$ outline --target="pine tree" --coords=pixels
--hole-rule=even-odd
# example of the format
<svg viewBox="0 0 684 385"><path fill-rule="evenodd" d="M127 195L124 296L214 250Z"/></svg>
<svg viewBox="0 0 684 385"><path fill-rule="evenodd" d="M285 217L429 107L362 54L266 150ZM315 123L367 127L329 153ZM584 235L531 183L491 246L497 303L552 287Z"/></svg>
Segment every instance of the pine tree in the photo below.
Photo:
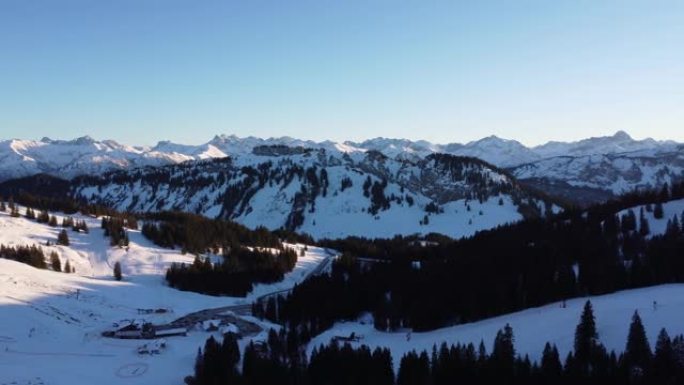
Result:
<svg viewBox="0 0 684 385"><path fill-rule="evenodd" d="M67 260L65 264L64 271L64 272L68 273L72 273L73 268L71 266L69 260Z"/></svg>
<svg viewBox="0 0 684 385"><path fill-rule="evenodd" d="M70 245L70 241L67 233L64 229L60 231L60 232L57 239L57 244L61 245L68 246Z"/></svg>
<svg viewBox="0 0 684 385"><path fill-rule="evenodd" d="M666 383L666 379L670 378L673 374L676 364L672 342L666 330L663 328L659 333L656 345L653 363L653 372L659 380L658 383Z"/></svg>
<svg viewBox="0 0 684 385"><path fill-rule="evenodd" d="M58 225L57 218L53 215L54 216L50 216L50 218L48 222L48 225L52 227L57 227Z"/></svg>
<svg viewBox="0 0 684 385"><path fill-rule="evenodd" d="M509 324L506 324L504 328L498 331L496 335L490 360L492 367L496 370L497 374L502 376L502 378L509 378L513 373L515 361L515 354L513 330Z"/></svg>
<svg viewBox="0 0 684 385"><path fill-rule="evenodd" d="M113 270L113 274L115 278L117 281L121 281L122 279L122 270L120 262L117 261L114 266Z"/></svg>
<svg viewBox="0 0 684 385"><path fill-rule="evenodd" d="M552 345L547 342L544 349L541 362L541 371L542 375L547 383L551 383L551 381L560 377L562 373L563 368L560 359L558 351L555 345Z"/></svg>
<svg viewBox="0 0 684 385"><path fill-rule="evenodd" d="M60 262L59 255L54 251L53 250L50 254L50 263L53 271L60 272L62 271L61 264L61 260Z"/></svg>
<svg viewBox="0 0 684 385"><path fill-rule="evenodd" d="M41 210L37 216L36 219L39 223L48 223L50 218L50 217L49 213L45 210Z"/></svg>
<svg viewBox="0 0 684 385"><path fill-rule="evenodd" d="M5 202L0 197L0 210L1 212L5 212L7 209Z"/></svg>
<svg viewBox="0 0 684 385"><path fill-rule="evenodd" d="M624 357L625 366L629 369L639 368L642 371L647 370L650 365L652 357L651 349L640 317L637 311L635 311L632 320L629 331Z"/></svg>
<svg viewBox="0 0 684 385"><path fill-rule="evenodd" d="M659 202L655 205L653 213L655 219L662 219L664 216L664 212L663 208L662 203Z"/></svg>
<svg viewBox="0 0 684 385"><path fill-rule="evenodd" d="M585 304L580 321L576 329L574 343L574 358L580 369L584 372L588 371L589 366L598 340L598 334L596 328L595 320L593 312L593 308L589 300Z"/></svg>

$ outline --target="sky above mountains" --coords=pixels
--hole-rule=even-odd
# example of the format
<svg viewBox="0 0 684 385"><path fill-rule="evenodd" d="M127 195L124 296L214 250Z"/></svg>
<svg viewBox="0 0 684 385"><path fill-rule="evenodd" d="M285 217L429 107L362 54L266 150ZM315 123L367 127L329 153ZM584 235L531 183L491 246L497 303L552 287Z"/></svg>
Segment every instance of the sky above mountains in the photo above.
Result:
<svg viewBox="0 0 684 385"><path fill-rule="evenodd" d="M132 143L154 144L159 137L185 143L200 143L218 131L258 137L289 136L306 139L359 140L380 136L430 140L437 143L465 142L493 134L533 146L551 140L570 140L610 134L624 128L636 138L650 137L683 141L684 90L684 3L676 1L575 1L389 2L255 1L251 2L123 1L116 2L66 1L11 1L0 2L0 130L2 138L74 137L87 134Z"/></svg>

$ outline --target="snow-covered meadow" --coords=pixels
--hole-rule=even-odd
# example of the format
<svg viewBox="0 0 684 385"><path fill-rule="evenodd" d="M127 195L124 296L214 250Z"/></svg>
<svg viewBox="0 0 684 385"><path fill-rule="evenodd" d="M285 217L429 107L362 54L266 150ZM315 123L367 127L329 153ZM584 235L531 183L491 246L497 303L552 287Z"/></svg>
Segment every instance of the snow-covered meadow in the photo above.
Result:
<svg viewBox="0 0 684 385"><path fill-rule="evenodd" d="M194 255L184 255L176 250L162 249L152 244L137 231L129 231L130 245L128 249L109 246L109 239L104 237L99 219L77 216L77 220L86 220L90 230L89 234L68 231L71 246L45 246L48 239L53 244L61 227L54 228L23 218L11 218L6 212L0 212L0 245L42 245L46 255L53 250L58 252L63 265L68 261L76 270L76 275L37 269L14 261L0 259L0 384L128 384L182 384L184 376L191 374L196 352L210 334L203 331L191 331L187 337L172 337L168 339L168 347L159 355L138 355L136 349L146 341L101 338L101 332L112 328L114 323L122 320L143 318L156 324L165 323L202 309L248 304L259 295L290 288L305 278L321 264L329 261L331 252L310 246L292 272L288 273L283 281L272 285L257 285L247 298L215 297L175 290L165 285L163 274L172 262L192 262ZM119 282L112 278L112 267L117 260L122 263L124 280ZM139 315L137 309L152 309L167 308L169 313ZM303 245L288 245L299 250ZM265 338L263 332L253 338ZM240 344L249 343L244 338Z"/></svg>

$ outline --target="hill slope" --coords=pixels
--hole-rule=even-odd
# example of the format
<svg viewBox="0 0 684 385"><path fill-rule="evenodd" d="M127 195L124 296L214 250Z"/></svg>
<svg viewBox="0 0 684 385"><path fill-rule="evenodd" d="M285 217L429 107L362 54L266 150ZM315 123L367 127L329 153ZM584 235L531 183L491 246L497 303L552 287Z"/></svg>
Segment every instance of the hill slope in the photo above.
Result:
<svg viewBox="0 0 684 385"><path fill-rule="evenodd" d="M484 320L422 333L411 333L408 339L406 331L390 333L374 330L372 321L338 323L331 329L313 339L309 345L309 354L314 347L326 344L336 336L347 337L352 333L362 337L354 346L364 344L372 347L389 347L392 353L394 366L398 370L400 360L403 355L411 350L431 352L434 345L464 343L473 343L476 347L482 340L489 351L498 330L510 323L514 331L516 353L522 355L529 354L531 361L540 361L545 342L557 344L561 359L565 357L573 348L575 328L579 321L584 303L588 299L592 301L600 341L605 345L608 350L623 351L626 343L630 321L634 311L638 311L644 323L651 346L655 346L657 335L661 328L666 328L671 336L684 333L684 284L674 284L624 291L607 295L570 300L566 302L566 308L557 303Z"/></svg>
<svg viewBox="0 0 684 385"><path fill-rule="evenodd" d="M157 324L165 323L203 309L248 304L258 295L290 288L305 278L329 257L323 248L310 247L300 256L294 270L286 275L283 281L270 285L258 285L247 298L215 297L174 290L164 283L164 271L173 262L191 263L195 257L177 250L157 248L136 231L129 231L131 241L128 249L109 246L97 219L78 215L75 219L88 221L90 234L69 231L71 246L45 246L47 240L54 241L60 229L23 218L11 218L6 212L0 212L0 244L17 246L38 245L46 252L57 251L63 266L67 261L77 269L75 275L37 269L15 261L0 258L0 361L0 384L33 384L58 385L96 383L103 384L181 384L184 376L191 373L196 352L210 334L202 331L191 331L187 337L169 338L167 348L160 355L140 356L135 350L146 341L106 339L100 336L102 331L113 329L112 323L124 320L142 319ZM112 278L112 265L120 260L124 273L124 281L118 282ZM168 313L140 315L137 309L154 309L166 308ZM260 334L240 341L246 345L252 338L263 339L266 335Z"/></svg>
<svg viewBox="0 0 684 385"><path fill-rule="evenodd" d="M97 177L82 177L72 180L72 192L75 197L107 205L122 210L145 212L164 210L179 210L233 220L251 227L264 226L270 229L284 228L310 234L317 238L333 238L351 235L371 237L390 237L394 235L437 232L456 237L468 236L480 230L519 220L526 216L541 216L552 209L552 204L533 192L521 186L503 171L477 159L434 154L417 161L390 159L377 152L341 156L321 150L273 146L260 148L259 154L211 161L185 163L180 165L113 172Z"/></svg>

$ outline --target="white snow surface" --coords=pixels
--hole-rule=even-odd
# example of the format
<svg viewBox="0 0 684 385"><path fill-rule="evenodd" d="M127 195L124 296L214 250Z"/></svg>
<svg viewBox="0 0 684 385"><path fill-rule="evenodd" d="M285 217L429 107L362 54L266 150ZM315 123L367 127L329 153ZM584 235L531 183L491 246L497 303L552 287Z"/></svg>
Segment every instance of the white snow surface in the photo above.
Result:
<svg viewBox="0 0 684 385"><path fill-rule="evenodd" d="M641 205L620 211L617 215L621 218L627 214L630 210L633 211L637 219L637 231L641 230L639 216L642 209L644 213L644 216L648 222L650 232L648 236L651 237L665 234L667 227L668 221L671 221L676 216L681 227L682 223L682 219L684 219L684 199L667 201L662 204L663 210L663 217L658 219L654 215L653 209L654 205L651 205L651 211L647 211L647 205Z"/></svg>
<svg viewBox="0 0 684 385"><path fill-rule="evenodd" d="M591 300L593 306L599 338L608 350L623 351L627 340L629 326L633 312L638 311L644 324L650 344L654 348L658 332L665 327L671 336L684 333L684 284L670 284L618 292L613 294L568 300L565 308L557 303L471 323L424 332L411 332L408 339L409 331L391 332L382 332L375 330L368 316L362 321L337 323L329 330L314 338L308 346L308 354L317 346L328 343L336 336L347 337L352 333L362 338L357 342L351 342L352 346L388 347L392 352L394 366L397 371L402 356L411 350L431 352L433 346L445 342L449 345L459 343L472 343L477 347L480 341L484 342L488 352L492 349L494 338L498 330L510 323L514 333L516 353L522 356L527 355L534 361L540 361L545 342L549 342L557 345L562 359L572 350L575 329L586 301Z"/></svg>
<svg viewBox="0 0 684 385"><path fill-rule="evenodd" d="M0 384L34 384L57 385L86 384L183 384L183 378L192 373L195 354L211 334L192 330L187 337L166 337L167 347L158 355L137 355L137 348L147 342L142 340L120 340L101 337L101 331L114 329L112 323L124 320L141 319L158 324L169 322L186 314L204 309L251 303L256 296L290 288L305 278L330 256L330 252L310 246L284 280L272 285L258 285L246 298L216 297L175 290L166 285L163 276L166 268L173 262L193 262L193 255L184 255L178 251L158 248L145 239L138 231L129 231L131 241L129 250L109 246L109 239L103 236L99 219L76 215L77 219L87 221L91 233L83 234L69 230L70 246L44 246L47 240L54 242L61 227L54 228L23 218L10 218L6 212L0 212L0 245L41 245L46 255L53 250L58 252L63 266L67 260L76 268L76 275L37 269L21 263L0 258ZM123 265L124 281L118 282L112 278L112 266L117 260ZM137 308L146 309L167 308L171 313L163 314L138 315ZM304 245L286 245L299 251ZM262 339L267 336L263 332L253 339ZM243 347L249 342L243 338L240 343Z"/></svg>

